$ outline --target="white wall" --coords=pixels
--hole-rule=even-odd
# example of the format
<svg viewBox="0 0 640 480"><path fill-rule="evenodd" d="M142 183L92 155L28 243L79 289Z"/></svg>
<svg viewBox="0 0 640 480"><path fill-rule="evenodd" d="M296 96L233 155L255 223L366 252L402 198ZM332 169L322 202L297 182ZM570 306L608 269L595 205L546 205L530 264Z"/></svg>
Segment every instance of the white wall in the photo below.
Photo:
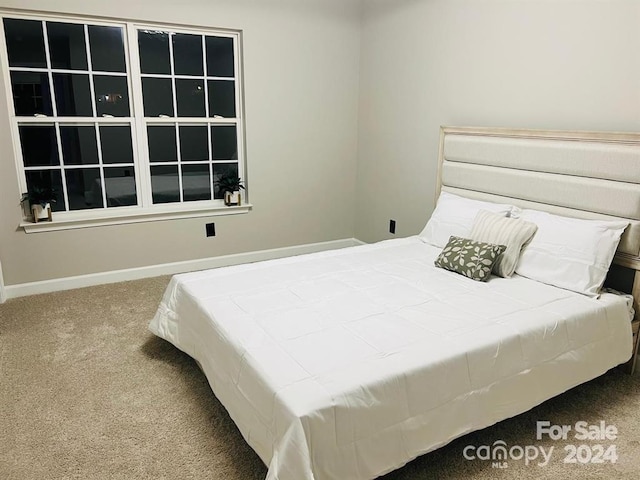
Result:
<svg viewBox="0 0 640 480"><path fill-rule="evenodd" d="M0 253L6 286L57 278L87 274L353 237L353 220L355 212L355 174L357 155L357 118L360 23L360 2L356 0L187 0L178 2L167 0L114 0L99 2L80 0L0 0L0 8L21 8L164 22L239 29L243 29L248 180L254 210L246 215L167 221L44 233L26 234L17 227L21 220L17 179L9 135L6 96L0 95ZM217 237L206 238L204 224L215 220Z"/></svg>
<svg viewBox="0 0 640 480"><path fill-rule="evenodd" d="M423 227L433 208L440 125L496 126L551 129L640 131L640 0L367 0L364 4L361 62L358 183L357 188L356 237L367 242L388 238L388 219L397 219L397 236L416 234Z"/></svg>
<svg viewBox="0 0 640 480"><path fill-rule="evenodd" d="M418 233L433 208L439 125L467 125L539 128L636 131L640 129L640 0L237 0L189 0L178 3L167 0L89 2L82 0L0 0L0 6L68 12L243 29L248 172L254 211L248 215L172 221L26 235L17 228L20 216L4 94L0 96L0 253L6 285L352 237L372 242L388 237L388 219L397 219L397 237ZM204 222L216 221L217 237L205 239Z"/></svg>

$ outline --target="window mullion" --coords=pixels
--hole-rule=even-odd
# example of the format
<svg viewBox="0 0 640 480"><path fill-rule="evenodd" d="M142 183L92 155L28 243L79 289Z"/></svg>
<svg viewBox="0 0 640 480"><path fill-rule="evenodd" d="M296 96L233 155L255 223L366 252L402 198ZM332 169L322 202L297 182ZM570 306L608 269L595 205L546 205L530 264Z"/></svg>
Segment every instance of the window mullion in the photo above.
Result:
<svg viewBox="0 0 640 480"><path fill-rule="evenodd" d="M63 192L63 199L65 203L65 211L69 211L70 204L68 194L67 184L66 177L65 166L61 141L60 123L58 121L54 121L54 126L56 133L56 140L59 159L60 164L61 180Z"/></svg>
<svg viewBox="0 0 640 480"><path fill-rule="evenodd" d="M201 38L202 51L203 61L203 71L204 77L203 84L204 82L205 108L205 117L208 118L210 117L209 106L208 77L207 79L207 63L206 44L205 35L202 35Z"/></svg>
<svg viewBox="0 0 640 480"><path fill-rule="evenodd" d="M174 114L175 121L174 126L175 130L177 163L176 170L178 181L179 197L181 205L184 201L184 194L182 170L180 142L179 121L177 98L177 84L175 70L175 66L173 44L173 33L169 31L168 39L170 70L172 86L172 90Z"/></svg>
<svg viewBox="0 0 640 480"><path fill-rule="evenodd" d="M96 95L95 86L93 83L93 67L91 59L91 48L89 44L89 25L84 25L84 43L85 49L87 53L87 64L89 79L89 90L91 93L91 107L94 117L98 117L98 107L96 104Z"/></svg>
<svg viewBox="0 0 640 480"><path fill-rule="evenodd" d="M8 57L7 50L7 45L4 26L4 22L0 21L0 61L3 78L5 86L5 91L8 110L9 114L13 151L15 152L14 159L16 170L18 173L18 183L21 194L27 192L26 175L24 168L24 164L22 156L22 151L19 133L18 122L13 107L14 103Z"/></svg>
<svg viewBox="0 0 640 480"><path fill-rule="evenodd" d="M244 120L243 122L244 114L242 100L242 92L243 86L240 80L243 76L241 71L242 67L242 63L240 57L240 36L233 36L233 43L234 67L234 79L235 103L236 107L235 116L235 122L237 135L237 139L238 176L244 179L245 186L247 185L247 181L245 169L245 143ZM249 200L245 196L245 201ZM244 191L246 196L247 190Z"/></svg>
<svg viewBox="0 0 640 480"><path fill-rule="evenodd" d="M146 208L152 205L152 194L148 147L147 133L143 102L141 69L140 65L138 47L137 30L135 26L131 24L127 24L125 28L127 33L128 43L127 41L130 63L131 97L133 104L133 114L132 137L134 152L138 158L135 163L136 183L138 190L138 204Z"/></svg>
<svg viewBox="0 0 640 480"><path fill-rule="evenodd" d="M212 126L211 122L207 122L207 136L208 158L208 162L210 178L210 184L211 200L215 200L215 183L213 167L213 160L212 135L211 130Z"/></svg>
<svg viewBox="0 0 640 480"><path fill-rule="evenodd" d="M52 66L51 67L50 49L48 39L48 33L46 23L45 21L42 21L43 36L44 42L45 54L47 66L47 73L49 84L52 107L53 117L57 119L57 109L56 94L54 90L53 75L51 70ZM9 88L11 88L11 84L9 82Z"/></svg>
<svg viewBox="0 0 640 480"><path fill-rule="evenodd" d="M174 127L176 132L176 143L177 165L177 170L179 189L179 194L180 202L183 203L184 201L184 191L183 184L182 165L180 144L180 133L179 124L180 123L176 122Z"/></svg>
<svg viewBox="0 0 640 480"><path fill-rule="evenodd" d="M233 44L234 66L234 77L233 77L235 97L234 99L235 105L235 119L241 119L243 114L242 110L242 105L240 104L241 92L240 90L241 86L236 79L240 78L240 72L241 64L238 52L239 52L238 37L233 37Z"/></svg>
<svg viewBox="0 0 640 480"><path fill-rule="evenodd" d="M174 117L178 118L177 91L177 87L175 75L175 69L173 49L173 42L172 40L173 34L169 33L168 37L169 45L169 52L170 70L172 87L172 91L174 112Z"/></svg>
<svg viewBox="0 0 640 480"><path fill-rule="evenodd" d="M245 164L243 160L244 158L244 131L242 122L238 121L236 124L237 140L236 138L237 143L236 148L237 146L238 168L238 176L244 179L246 185L246 177L244 169Z"/></svg>
<svg viewBox="0 0 640 480"><path fill-rule="evenodd" d="M106 177L104 169L103 157L102 152L102 141L100 131L99 124L97 121L94 125L96 139L98 160L102 194L103 208L108 208L107 202L106 181Z"/></svg>

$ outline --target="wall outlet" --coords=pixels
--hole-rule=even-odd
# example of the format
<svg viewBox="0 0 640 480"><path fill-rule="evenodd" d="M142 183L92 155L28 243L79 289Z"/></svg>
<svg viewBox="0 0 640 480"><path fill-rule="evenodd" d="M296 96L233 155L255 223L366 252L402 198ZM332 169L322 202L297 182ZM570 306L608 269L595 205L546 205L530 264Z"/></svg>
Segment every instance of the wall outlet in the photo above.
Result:
<svg viewBox="0 0 640 480"><path fill-rule="evenodd" d="M213 223L209 223L205 225L206 229L206 235L207 237L211 237L216 235L215 230L215 224Z"/></svg>
<svg viewBox="0 0 640 480"><path fill-rule="evenodd" d="M394 220L390 220L389 225L389 231L391 234L395 234L396 230L396 221Z"/></svg>

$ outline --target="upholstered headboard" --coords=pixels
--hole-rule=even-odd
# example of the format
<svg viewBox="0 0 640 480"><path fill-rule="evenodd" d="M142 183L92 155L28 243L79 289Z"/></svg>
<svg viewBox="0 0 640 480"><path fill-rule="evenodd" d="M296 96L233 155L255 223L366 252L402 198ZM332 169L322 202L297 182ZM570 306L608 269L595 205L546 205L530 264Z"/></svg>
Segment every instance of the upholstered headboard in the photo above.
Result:
<svg viewBox="0 0 640 480"><path fill-rule="evenodd" d="M441 127L437 196L441 189L467 197L513 204L523 208L530 208L578 218L623 219L631 223L622 236L615 262L640 271L640 134L622 133L521 130L493 128Z"/></svg>
<svg viewBox="0 0 640 480"><path fill-rule="evenodd" d="M441 127L438 181L436 191L436 200L441 190L467 197L512 204L524 208L531 208L584 219L621 219L630 222L620 241L614 264L634 270L630 291L633 295L636 314L634 328L637 335L640 318L640 133L584 132L462 127ZM625 367L628 372L634 372L634 355ZM634 349L640 349L640 339L636 338Z"/></svg>

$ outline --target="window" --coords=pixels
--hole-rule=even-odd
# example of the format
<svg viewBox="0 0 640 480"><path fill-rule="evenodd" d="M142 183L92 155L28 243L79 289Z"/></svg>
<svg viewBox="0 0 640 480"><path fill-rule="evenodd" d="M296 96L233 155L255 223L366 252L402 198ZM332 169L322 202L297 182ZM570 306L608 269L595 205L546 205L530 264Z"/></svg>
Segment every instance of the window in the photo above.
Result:
<svg viewBox="0 0 640 480"><path fill-rule="evenodd" d="M223 174L244 177L243 128L240 115L239 33L125 23L17 16L4 16L2 24L6 55L2 59L12 101L10 116L16 145L20 187L26 191L42 187L55 189L56 201L52 206L58 220L79 220L172 212L207 211L224 208L217 181Z"/></svg>

